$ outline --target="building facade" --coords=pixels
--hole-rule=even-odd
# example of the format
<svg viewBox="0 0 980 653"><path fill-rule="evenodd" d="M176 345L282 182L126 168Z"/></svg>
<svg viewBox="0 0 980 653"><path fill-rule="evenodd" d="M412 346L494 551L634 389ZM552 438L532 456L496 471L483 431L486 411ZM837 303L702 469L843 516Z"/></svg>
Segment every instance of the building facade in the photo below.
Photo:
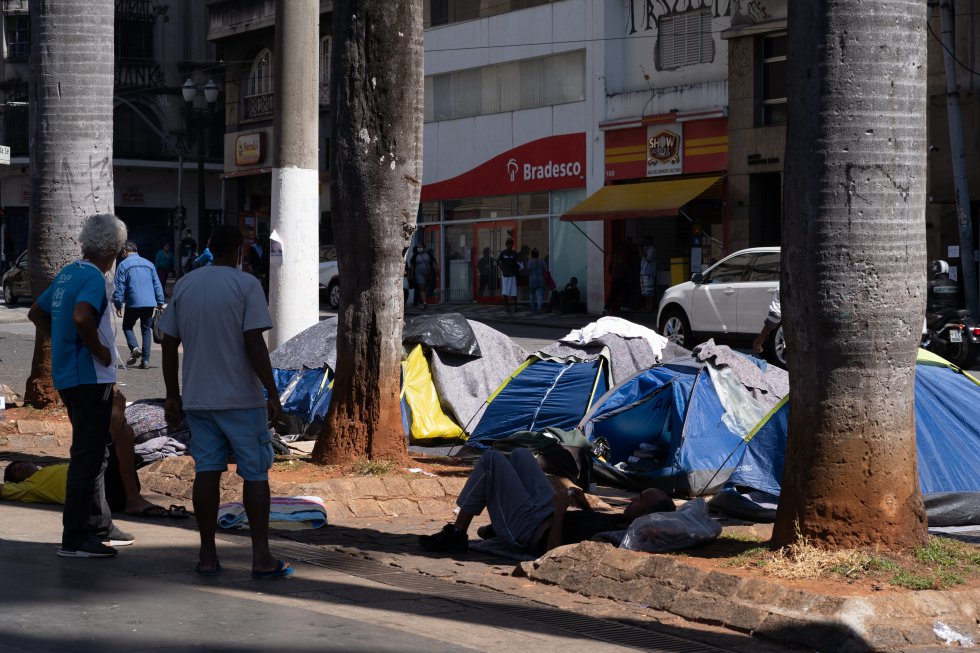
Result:
<svg viewBox="0 0 980 653"><path fill-rule="evenodd" d="M115 16L115 62L113 166L115 212L123 219L143 255L151 258L164 242L173 242L181 225L191 229L197 239L206 238L211 225L221 221L220 150L209 138L221 139L218 112L206 113L202 92L209 79L220 83L221 70L205 37L206 10L203 4L189 0L158 2L147 0L117 0ZM11 150L10 166L0 166L0 201L4 214L1 250L8 264L26 248L30 202L28 96L31 27L27 0L3 0L3 56L0 62L0 131ZM199 97L197 110L188 112L180 88L189 78L196 85ZM203 189L199 192L199 156L203 162ZM202 191L205 210L200 212Z"/></svg>

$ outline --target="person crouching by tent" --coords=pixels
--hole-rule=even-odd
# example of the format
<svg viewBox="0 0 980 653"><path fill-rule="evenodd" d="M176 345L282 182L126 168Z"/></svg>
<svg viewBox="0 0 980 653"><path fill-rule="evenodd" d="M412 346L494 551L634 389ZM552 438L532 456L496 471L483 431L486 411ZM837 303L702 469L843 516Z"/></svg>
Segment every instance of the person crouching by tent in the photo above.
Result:
<svg viewBox="0 0 980 653"><path fill-rule="evenodd" d="M659 489L647 489L632 499L621 513L601 513L592 511L581 489L566 479L562 479L564 487L557 493L531 452L525 448L517 448L508 456L494 450L485 452L474 467L457 500L459 511L455 523L446 525L439 533L418 536L419 544L424 550L434 552L465 553L468 549L467 531L474 517L487 509L491 520L490 528L484 527L477 532L483 538L499 537L512 546L538 556L561 545L585 541L602 532L624 530L638 517L654 512L674 511L675 506L667 494ZM582 510L567 510L575 502Z"/></svg>

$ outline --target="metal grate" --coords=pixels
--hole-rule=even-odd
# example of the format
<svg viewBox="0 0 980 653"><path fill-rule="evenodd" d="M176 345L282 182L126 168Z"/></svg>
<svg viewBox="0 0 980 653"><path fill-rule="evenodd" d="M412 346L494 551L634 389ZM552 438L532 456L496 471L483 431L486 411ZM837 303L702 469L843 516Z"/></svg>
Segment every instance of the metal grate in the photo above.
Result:
<svg viewBox="0 0 980 653"><path fill-rule="evenodd" d="M342 553L325 551L315 546L281 540L276 546L277 551L298 561L370 580L397 588L435 596L471 606L494 610L516 618L612 644L655 653L724 653L728 650L699 642L610 620L560 610L548 605L490 590L441 580L414 572L409 572Z"/></svg>

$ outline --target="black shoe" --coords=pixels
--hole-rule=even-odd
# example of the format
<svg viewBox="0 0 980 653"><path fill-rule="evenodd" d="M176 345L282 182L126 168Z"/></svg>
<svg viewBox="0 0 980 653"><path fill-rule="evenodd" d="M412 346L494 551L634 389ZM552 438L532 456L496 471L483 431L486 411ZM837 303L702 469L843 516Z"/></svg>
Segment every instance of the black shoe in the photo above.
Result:
<svg viewBox="0 0 980 653"><path fill-rule="evenodd" d="M134 365L140 358L142 354L141 350L137 347L130 351L130 356L127 360L126 365L130 366Z"/></svg>
<svg viewBox="0 0 980 653"><path fill-rule="evenodd" d="M447 524L442 530L435 534L431 535L422 535L418 537L419 543L424 550L432 552L465 553L468 551L468 540L466 532L458 530L453 524Z"/></svg>
<svg viewBox="0 0 980 653"><path fill-rule="evenodd" d="M144 362L143 362L139 365L139 369L149 369L150 367L148 363Z"/></svg>
<svg viewBox="0 0 980 653"><path fill-rule="evenodd" d="M101 535L101 543L110 547L115 547L128 546L133 544L135 540L134 536L121 530L114 525L112 529L107 535Z"/></svg>
<svg viewBox="0 0 980 653"><path fill-rule="evenodd" d="M117 550L101 542L96 538L92 538L75 547L67 547L63 546L57 553L58 557L73 558L106 558L116 556Z"/></svg>
<svg viewBox="0 0 980 653"><path fill-rule="evenodd" d="M496 537L496 535L492 524L489 524L482 526L477 529L477 534L481 539L486 540L492 539Z"/></svg>

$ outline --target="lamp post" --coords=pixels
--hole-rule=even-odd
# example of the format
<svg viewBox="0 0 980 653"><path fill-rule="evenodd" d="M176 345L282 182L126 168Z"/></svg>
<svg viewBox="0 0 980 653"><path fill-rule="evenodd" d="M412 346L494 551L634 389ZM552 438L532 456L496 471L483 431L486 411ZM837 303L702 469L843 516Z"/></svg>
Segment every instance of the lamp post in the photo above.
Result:
<svg viewBox="0 0 980 653"><path fill-rule="evenodd" d="M188 134L196 125L197 135L197 173L198 217L198 240L202 238L201 228L207 212L206 207L206 194L204 174L204 161L206 133L209 119L213 111L220 90L218 86L213 80L209 80L204 88L204 96L207 103L206 108L197 109L193 106L197 93L197 88L192 79L188 78L181 88L183 98L186 104L188 127Z"/></svg>

